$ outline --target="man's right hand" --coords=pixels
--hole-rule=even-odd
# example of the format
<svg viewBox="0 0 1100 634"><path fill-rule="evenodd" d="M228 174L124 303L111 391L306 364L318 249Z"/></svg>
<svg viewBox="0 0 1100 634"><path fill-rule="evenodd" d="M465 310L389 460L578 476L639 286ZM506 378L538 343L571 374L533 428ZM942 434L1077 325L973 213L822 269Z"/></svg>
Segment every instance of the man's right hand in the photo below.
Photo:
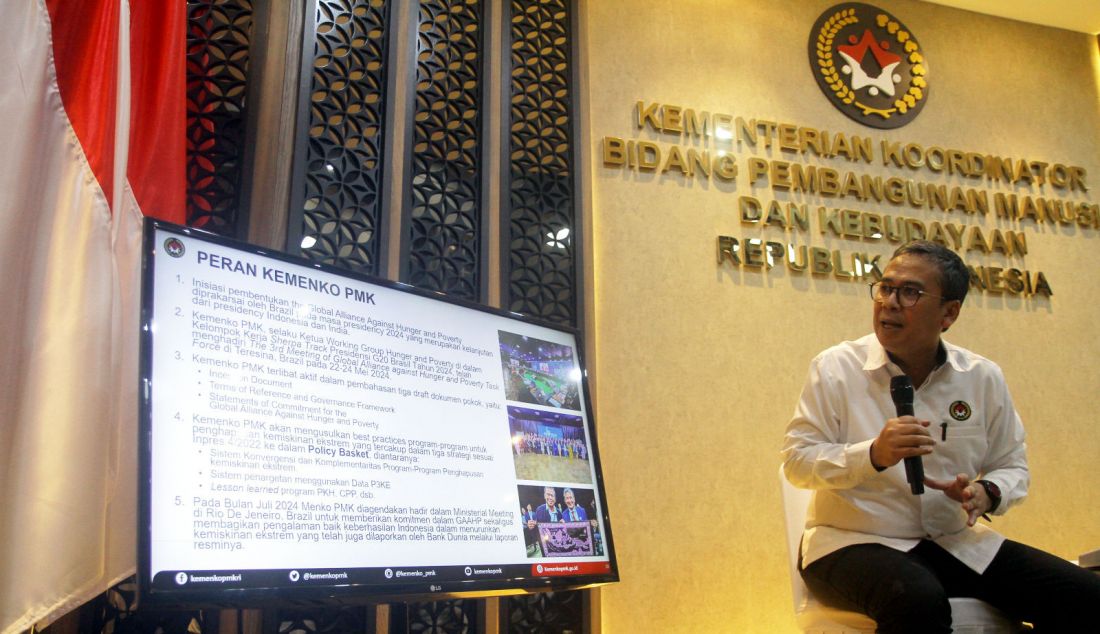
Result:
<svg viewBox="0 0 1100 634"><path fill-rule="evenodd" d="M911 415L888 419L879 435L872 444L870 454L873 465L880 470L893 466L905 458L931 454L936 443L928 430L930 422L917 419Z"/></svg>

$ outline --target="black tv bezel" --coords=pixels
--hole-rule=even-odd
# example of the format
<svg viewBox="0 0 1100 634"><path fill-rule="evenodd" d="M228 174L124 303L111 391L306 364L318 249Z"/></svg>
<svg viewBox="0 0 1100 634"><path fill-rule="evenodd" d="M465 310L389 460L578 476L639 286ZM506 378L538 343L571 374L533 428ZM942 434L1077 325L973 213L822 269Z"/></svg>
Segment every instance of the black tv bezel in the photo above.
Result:
<svg viewBox="0 0 1100 634"><path fill-rule="evenodd" d="M620 581L612 534L611 520L600 460L596 424L589 391L583 337L578 329L452 297L445 294L312 261L206 231L146 217L143 223L141 267L138 422L138 472L137 583L139 604L163 608L250 608L274 605L332 606L383 603L400 600L433 600L515 595L538 592L585 589ZM603 538L609 569L607 573L570 576L517 576L506 579L476 579L318 585L227 588L206 586L167 591L154 589L150 572L152 539L151 507L152 473L152 339L154 276L157 248L155 236L158 230L164 231L345 278L564 333L574 337L578 363L581 370L581 389L591 441L591 456L595 477L593 485L599 496ZM529 560L522 565L566 565L570 562ZM407 568L430 568L411 565Z"/></svg>

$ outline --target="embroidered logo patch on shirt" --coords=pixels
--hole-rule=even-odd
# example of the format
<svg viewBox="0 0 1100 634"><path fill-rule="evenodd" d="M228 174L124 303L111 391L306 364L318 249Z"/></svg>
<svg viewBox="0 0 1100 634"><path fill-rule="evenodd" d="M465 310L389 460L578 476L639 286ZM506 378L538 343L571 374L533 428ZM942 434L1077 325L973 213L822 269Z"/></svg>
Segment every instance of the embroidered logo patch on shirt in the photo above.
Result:
<svg viewBox="0 0 1100 634"><path fill-rule="evenodd" d="M949 410L951 417L957 421L964 421L970 418L972 411L970 405L964 401L960 400L957 400L950 405Z"/></svg>

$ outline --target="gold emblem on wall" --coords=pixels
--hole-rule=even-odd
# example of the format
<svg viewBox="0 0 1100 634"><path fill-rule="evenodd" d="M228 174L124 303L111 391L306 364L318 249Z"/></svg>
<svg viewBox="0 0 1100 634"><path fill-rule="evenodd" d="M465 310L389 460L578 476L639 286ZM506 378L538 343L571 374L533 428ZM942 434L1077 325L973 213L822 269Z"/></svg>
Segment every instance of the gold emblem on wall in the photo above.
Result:
<svg viewBox="0 0 1100 634"><path fill-rule="evenodd" d="M892 15L874 6L858 3L843 3L826 10L814 24L808 43L808 50L811 68L819 87L834 106L851 119L868 126L883 129L897 128L913 121L928 99L927 65L919 45L910 30Z"/></svg>

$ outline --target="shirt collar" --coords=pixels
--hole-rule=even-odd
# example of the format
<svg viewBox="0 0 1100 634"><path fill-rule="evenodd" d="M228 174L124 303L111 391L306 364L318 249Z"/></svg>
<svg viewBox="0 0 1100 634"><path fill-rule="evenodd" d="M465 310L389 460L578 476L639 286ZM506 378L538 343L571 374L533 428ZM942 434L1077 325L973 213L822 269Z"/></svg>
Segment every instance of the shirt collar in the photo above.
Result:
<svg viewBox="0 0 1100 634"><path fill-rule="evenodd" d="M872 372L886 366L891 363L885 350L874 334L869 337L868 353L865 361L863 365L863 369L868 372Z"/></svg>
<svg viewBox="0 0 1100 634"><path fill-rule="evenodd" d="M962 372L967 371L972 368L972 364L965 353L959 348L941 339L940 344L942 358L945 358L945 362L951 366L955 371Z"/></svg>
<svg viewBox="0 0 1100 634"><path fill-rule="evenodd" d="M869 373L885 367L891 375L901 374L900 368L891 361L888 354L876 337L872 334L867 356L862 368ZM965 371L969 366L964 363L961 355L957 353L958 349L941 338L939 342L936 365L938 367L947 363L956 371Z"/></svg>

